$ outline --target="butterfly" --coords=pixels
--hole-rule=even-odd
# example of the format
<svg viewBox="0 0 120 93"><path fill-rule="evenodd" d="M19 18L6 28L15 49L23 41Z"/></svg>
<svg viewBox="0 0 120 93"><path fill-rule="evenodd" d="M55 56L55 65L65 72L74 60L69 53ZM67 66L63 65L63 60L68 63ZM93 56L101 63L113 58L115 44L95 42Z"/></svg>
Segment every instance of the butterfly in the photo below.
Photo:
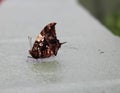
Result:
<svg viewBox="0 0 120 93"><path fill-rule="evenodd" d="M29 49L29 54L34 58L36 59L41 58L48 58L52 56L56 56L58 52L58 51L62 44L66 43L67 42L60 43L60 42L57 38L55 27L56 23L55 22L51 22L53 23L50 23L44 27L42 31L38 34L37 38L36 38L32 48L31 49L30 51Z"/></svg>

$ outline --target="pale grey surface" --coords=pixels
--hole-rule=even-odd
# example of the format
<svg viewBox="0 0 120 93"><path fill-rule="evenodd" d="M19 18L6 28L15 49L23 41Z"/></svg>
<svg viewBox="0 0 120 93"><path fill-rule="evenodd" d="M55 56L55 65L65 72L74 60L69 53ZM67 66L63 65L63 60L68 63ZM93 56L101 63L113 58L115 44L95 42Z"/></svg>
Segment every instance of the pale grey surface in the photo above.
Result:
<svg viewBox="0 0 120 93"><path fill-rule="evenodd" d="M88 13L73 0L23 0L6 0L0 8L0 93L119 93L120 91L120 38L114 36ZM28 54L29 45L27 39L28 35L33 37L33 40L42 28L47 24L54 21L58 23L56 27L58 38L62 41L68 41L60 50L57 57L56 56L55 61L47 63L42 63L26 62Z"/></svg>

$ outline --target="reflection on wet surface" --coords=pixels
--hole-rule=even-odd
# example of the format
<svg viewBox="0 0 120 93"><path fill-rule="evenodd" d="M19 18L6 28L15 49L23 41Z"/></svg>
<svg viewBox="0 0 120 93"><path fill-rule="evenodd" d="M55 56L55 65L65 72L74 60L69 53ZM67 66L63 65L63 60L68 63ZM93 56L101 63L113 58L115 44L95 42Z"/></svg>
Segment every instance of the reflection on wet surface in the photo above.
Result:
<svg viewBox="0 0 120 93"><path fill-rule="evenodd" d="M45 83L54 83L58 81L60 82L60 77L59 79L58 75L60 68L61 65L60 64L58 61L55 61L51 62L41 62L43 63L39 62L41 63L37 62L36 64L36 62L32 64L29 64L31 70L35 73L35 76L38 80L39 78L40 83L42 81Z"/></svg>

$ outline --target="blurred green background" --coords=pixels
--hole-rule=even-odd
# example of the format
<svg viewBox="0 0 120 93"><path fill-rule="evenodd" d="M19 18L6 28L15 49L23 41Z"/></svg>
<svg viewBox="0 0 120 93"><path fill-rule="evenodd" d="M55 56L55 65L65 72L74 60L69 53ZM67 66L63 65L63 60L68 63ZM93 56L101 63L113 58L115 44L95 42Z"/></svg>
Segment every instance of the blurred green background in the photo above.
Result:
<svg viewBox="0 0 120 93"><path fill-rule="evenodd" d="M110 29L111 32L115 35L120 36L120 0L78 0L78 2L82 5L93 14L96 18L100 20L101 23L105 25L108 29Z"/></svg>

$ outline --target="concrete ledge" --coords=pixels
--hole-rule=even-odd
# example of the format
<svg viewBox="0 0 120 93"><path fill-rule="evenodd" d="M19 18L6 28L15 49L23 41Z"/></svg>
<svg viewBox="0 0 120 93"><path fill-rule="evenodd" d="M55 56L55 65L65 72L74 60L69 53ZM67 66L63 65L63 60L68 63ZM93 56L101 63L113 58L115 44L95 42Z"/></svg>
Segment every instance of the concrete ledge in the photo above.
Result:
<svg viewBox="0 0 120 93"><path fill-rule="evenodd" d="M0 84L1 90L0 88L0 93L27 93L25 92L34 93L65 93L89 93L93 92L100 93L120 93L120 79L119 81L120 75L120 47L119 49L120 43L120 38L114 36L102 25L94 18L83 8L77 4L74 0L67 0L63 1L53 0L50 1L46 0L23 0L25 1L17 0L6 0L0 8L0 52ZM62 47L55 61L48 63L32 63L26 62L26 58L28 54L27 51L29 48L27 38L28 35L34 38L45 25L53 21L57 22L57 34L61 41L65 41L69 42Z"/></svg>

